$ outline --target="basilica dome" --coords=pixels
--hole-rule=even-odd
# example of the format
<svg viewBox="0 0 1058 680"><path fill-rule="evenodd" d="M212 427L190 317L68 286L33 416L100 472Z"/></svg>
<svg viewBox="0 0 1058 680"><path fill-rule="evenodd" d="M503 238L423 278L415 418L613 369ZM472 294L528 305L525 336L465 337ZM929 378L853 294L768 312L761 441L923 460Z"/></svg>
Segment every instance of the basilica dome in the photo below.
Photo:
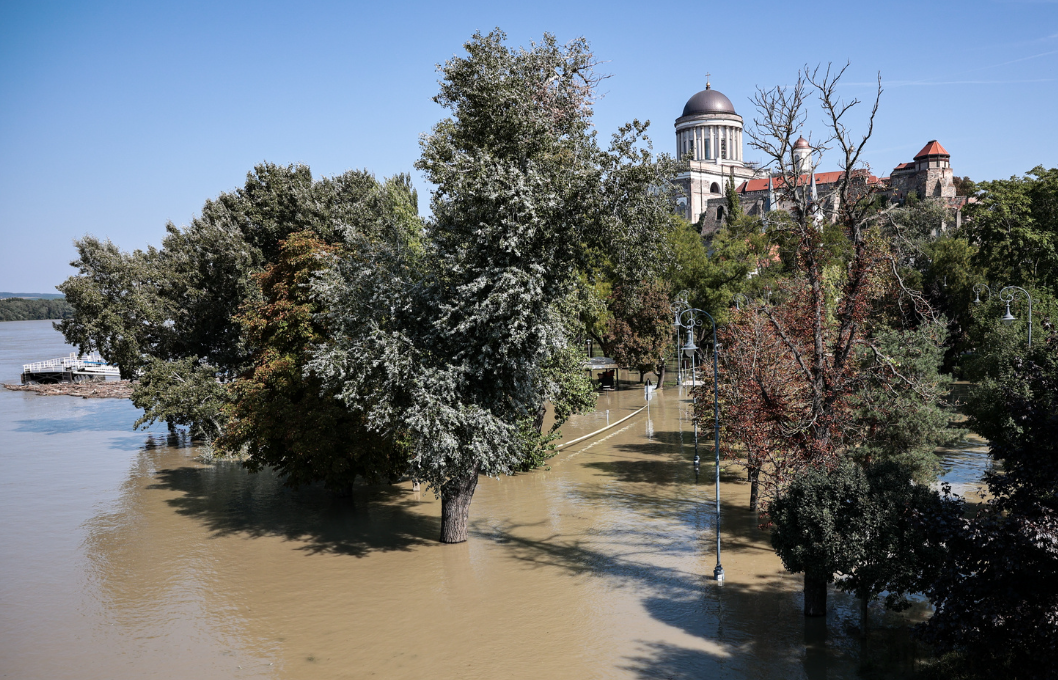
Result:
<svg viewBox="0 0 1058 680"><path fill-rule="evenodd" d="M683 111L682 117L717 113L732 114L736 113L732 103L724 94L714 90L707 84L706 89L695 94L687 102Z"/></svg>

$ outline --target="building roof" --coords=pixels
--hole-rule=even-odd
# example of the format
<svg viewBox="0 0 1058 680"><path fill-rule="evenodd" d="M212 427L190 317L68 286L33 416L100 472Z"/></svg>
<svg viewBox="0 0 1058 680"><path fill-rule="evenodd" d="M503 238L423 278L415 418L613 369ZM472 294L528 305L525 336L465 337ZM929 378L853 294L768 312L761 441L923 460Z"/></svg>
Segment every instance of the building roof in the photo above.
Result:
<svg viewBox="0 0 1058 680"><path fill-rule="evenodd" d="M736 190L740 193L767 191L768 187L768 178L754 179L743 182ZM815 173L815 180L817 185L824 185L838 182L845 173L842 171L834 171L830 172ZM774 189L778 189L783 185L783 181L782 177L774 177L772 180ZM867 181L868 184L874 184L878 183L878 177L869 174ZM799 177L804 186L810 184L810 178L807 174ZM864 171L861 170L854 171L854 176Z"/></svg>
<svg viewBox="0 0 1058 680"><path fill-rule="evenodd" d="M800 136L796 141L793 146L794 149L807 148L811 148L809 142L802 137L804 136Z"/></svg>
<svg viewBox="0 0 1058 680"><path fill-rule="evenodd" d="M950 157L950 154L941 146L937 140L930 140L914 158L914 160L929 156L945 156Z"/></svg>
<svg viewBox="0 0 1058 680"><path fill-rule="evenodd" d="M907 163L900 163L894 168L893 172L895 172L907 169L914 169L915 165L912 161Z"/></svg>
<svg viewBox="0 0 1058 680"><path fill-rule="evenodd" d="M708 83L706 89L695 94L687 101L681 117L713 113L736 114L732 103L726 96L719 92L712 89Z"/></svg>

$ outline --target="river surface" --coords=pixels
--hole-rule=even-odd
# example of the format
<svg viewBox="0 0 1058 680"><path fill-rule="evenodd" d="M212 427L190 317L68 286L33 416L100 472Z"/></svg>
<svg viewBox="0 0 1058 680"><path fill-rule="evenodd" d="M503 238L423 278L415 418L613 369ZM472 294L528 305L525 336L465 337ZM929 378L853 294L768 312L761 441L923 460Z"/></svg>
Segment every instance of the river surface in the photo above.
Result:
<svg viewBox="0 0 1058 680"><path fill-rule="evenodd" d="M832 590L827 620L803 619L799 576L786 574L746 507L749 492L739 469L724 470L722 485L724 586L711 580L716 558L711 453L703 442L701 480L695 480L689 401L672 387L658 394L649 409L595 438L567 447L544 470L480 483L471 508L471 539L463 545L439 545L439 504L430 492L414 493L408 484L357 487L352 499L337 499L317 488L286 490L272 474L249 474L236 463L204 464L196 448L160 428L132 431L138 411L125 400L92 400L0 390L0 678L49 678L812 678L901 677L909 672L916 650L907 638L907 623L925 616L924 606L899 615L872 608L872 637L860 637L858 602ZM47 322L0 322L0 381L15 382L23 364L72 352ZM643 406L643 392L635 389L601 395L598 412L575 418L564 430L566 442L624 416Z"/></svg>

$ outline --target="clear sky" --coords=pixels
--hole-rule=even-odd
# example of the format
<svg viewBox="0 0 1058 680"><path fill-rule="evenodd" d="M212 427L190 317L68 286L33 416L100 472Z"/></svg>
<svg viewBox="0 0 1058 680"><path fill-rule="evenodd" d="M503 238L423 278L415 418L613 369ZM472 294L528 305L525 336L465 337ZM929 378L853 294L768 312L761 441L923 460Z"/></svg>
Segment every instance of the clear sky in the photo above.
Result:
<svg viewBox="0 0 1058 680"><path fill-rule="evenodd" d="M167 221L185 225L207 198L239 186L256 162L305 163L319 176L365 167L380 176L411 171L418 154L418 139L443 113L431 100L436 90L435 65L458 53L474 31L503 27L513 45L526 44L548 30L562 40L585 35L612 77L605 81L595 123L605 139L626 119L650 119L656 149L674 152L673 122L687 99L705 86L705 72L750 123L753 88L791 82L801 64L852 60L842 94L868 98L879 70L886 88L868 156L875 174L885 175L935 137L951 152L954 172L978 180L1010 177L1039 165L1056 166L1058 139L1054 131L1058 101L1058 3L965 1L768 3L538 1L515 3L410 2L100 2L0 2L0 291L49 292L72 272L73 240L87 233L109 238L126 250L159 243ZM415 174L423 213L428 210L428 189Z"/></svg>

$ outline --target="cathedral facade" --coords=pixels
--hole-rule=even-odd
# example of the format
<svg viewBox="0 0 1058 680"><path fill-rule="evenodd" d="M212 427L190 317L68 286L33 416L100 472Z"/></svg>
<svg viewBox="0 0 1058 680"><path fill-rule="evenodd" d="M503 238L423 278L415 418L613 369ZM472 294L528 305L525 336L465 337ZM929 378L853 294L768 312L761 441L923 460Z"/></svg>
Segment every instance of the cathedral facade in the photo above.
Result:
<svg viewBox="0 0 1058 680"><path fill-rule="evenodd" d="M685 159L688 165L685 171L678 175L676 182L683 190L680 206L684 216L691 222L699 222L702 218L723 221L724 206L717 204L710 207L710 201L723 198L726 182L733 181L736 187L759 174L752 164L743 160L743 120L727 97L707 84L706 89L694 95L687 101L682 114L675 122L678 158Z"/></svg>
<svg viewBox="0 0 1058 680"><path fill-rule="evenodd" d="M728 97L715 90L707 82L706 89L697 93L688 100L680 117L675 120L677 157L688 163L675 180L683 194L677 201L679 210L685 218L699 226L703 235L708 235L724 224L727 207L725 188L729 181L735 186L744 212L750 215L763 215L766 211L784 208L775 201L776 176L743 159L743 121ZM857 185L887 196L891 200L902 203L913 191L917 197L942 200L958 211L966 202L966 197L957 197L949 154L937 140L930 140L911 162L898 165L888 177L876 177L867 170L854 170L853 175ZM820 214L832 219L837 216L836 187L845 174L841 171L819 172L812 165L813 149L802 136L793 144L793 159L801 174L800 184L812 187L813 196L818 195Z"/></svg>

